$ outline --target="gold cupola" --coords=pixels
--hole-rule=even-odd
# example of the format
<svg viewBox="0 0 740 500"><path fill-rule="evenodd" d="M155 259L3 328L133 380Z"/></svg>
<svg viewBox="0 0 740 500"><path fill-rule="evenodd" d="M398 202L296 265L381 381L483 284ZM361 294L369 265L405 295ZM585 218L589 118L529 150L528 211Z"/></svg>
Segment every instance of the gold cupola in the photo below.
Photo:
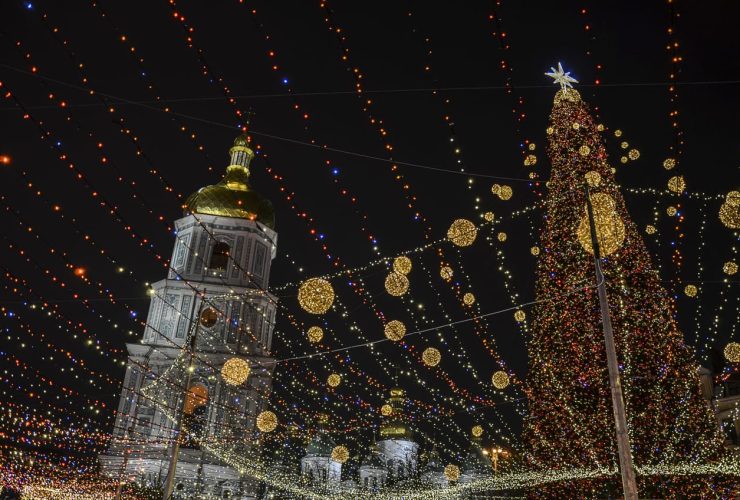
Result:
<svg viewBox="0 0 740 500"><path fill-rule="evenodd" d="M249 187L250 163L254 156L254 152L250 149L246 134L242 134L235 139L233 146L229 149L230 163L222 180L216 184L207 186L202 188L188 197L184 207L186 213L204 214L255 220L274 230L275 217L271 202Z"/></svg>
<svg viewBox="0 0 740 500"><path fill-rule="evenodd" d="M405 421L404 410L406 399L404 390L395 386L390 391L390 397L385 403L392 409L380 427L380 435L382 439L407 439L409 440L413 438L413 432L408 426Z"/></svg>

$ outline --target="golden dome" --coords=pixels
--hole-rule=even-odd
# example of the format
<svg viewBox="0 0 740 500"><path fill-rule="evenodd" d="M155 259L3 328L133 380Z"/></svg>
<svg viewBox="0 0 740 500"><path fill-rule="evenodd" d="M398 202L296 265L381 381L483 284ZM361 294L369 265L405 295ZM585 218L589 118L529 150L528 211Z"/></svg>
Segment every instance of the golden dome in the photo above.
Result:
<svg viewBox="0 0 740 500"><path fill-rule="evenodd" d="M234 146L230 149L231 163L227 168L225 176L219 183L202 188L188 197L184 207L186 213L204 214L229 217L242 218L259 221L268 227L274 230L275 217L271 202L249 187L249 164L254 156L254 152L249 148L246 136L240 135L234 142Z"/></svg>

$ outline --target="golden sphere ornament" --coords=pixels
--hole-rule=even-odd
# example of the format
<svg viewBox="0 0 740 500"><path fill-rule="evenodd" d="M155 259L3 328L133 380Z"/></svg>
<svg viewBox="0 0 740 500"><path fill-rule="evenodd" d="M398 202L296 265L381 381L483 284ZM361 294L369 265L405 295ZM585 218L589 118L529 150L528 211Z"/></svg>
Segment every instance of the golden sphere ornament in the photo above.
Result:
<svg viewBox="0 0 740 500"><path fill-rule="evenodd" d="M331 453L331 459L335 462L342 464L346 462L349 458L349 452L347 448L342 445L334 447Z"/></svg>
<svg viewBox="0 0 740 500"><path fill-rule="evenodd" d="M622 164L626 164L628 161L628 157L626 156L622 156L620 157L620 161Z"/></svg>
<svg viewBox="0 0 740 500"><path fill-rule="evenodd" d="M506 185L502 185L499 190L498 195L500 199L505 201L511 199L511 198L513 194L513 190L510 186Z"/></svg>
<svg viewBox="0 0 740 500"><path fill-rule="evenodd" d="M723 268L723 272L728 275L733 275L737 273L738 269L738 264L733 261L729 261L724 264Z"/></svg>
<svg viewBox="0 0 740 500"><path fill-rule="evenodd" d="M321 341L323 337L324 333L322 328L318 326L311 326L307 331L307 336L310 343L317 343Z"/></svg>
<svg viewBox="0 0 740 500"><path fill-rule="evenodd" d="M483 213L483 218L488 222L493 222L495 218L494 213L495 212L490 211Z"/></svg>
<svg viewBox="0 0 740 500"><path fill-rule="evenodd" d="M453 482L459 480L460 476L460 468L456 465L451 464L444 467L444 475L447 480Z"/></svg>
<svg viewBox="0 0 740 500"><path fill-rule="evenodd" d="M410 258L406 256L399 256L394 259L393 264L393 270L397 273L405 275L409 274L412 268L412 262Z"/></svg>
<svg viewBox="0 0 740 500"><path fill-rule="evenodd" d="M530 249L530 253L534 256L538 256L540 253L540 248L537 246L532 246Z"/></svg>
<svg viewBox="0 0 740 500"><path fill-rule="evenodd" d="M590 152L591 150L589 146L584 144L585 145L581 145L579 149L579 154L582 156L587 156Z"/></svg>
<svg viewBox="0 0 740 500"><path fill-rule="evenodd" d="M277 416L273 412L269 411L264 411L258 414L256 421L257 428L262 432L268 433L273 431L277 428L278 422Z"/></svg>
<svg viewBox="0 0 740 500"><path fill-rule="evenodd" d="M686 186L685 180L682 175L671 177L668 181L667 186L669 190L675 193L680 194L685 190Z"/></svg>
<svg viewBox="0 0 740 500"><path fill-rule="evenodd" d="M233 357L225 362L221 369L221 375L224 381L229 385L238 386L242 384L248 379L250 372L250 367L247 361L241 358Z"/></svg>
<svg viewBox="0 0 740 500"><path fill-rule="evenodd" d="M385 278L385 288L388 293L393 296L402 296L408 291L410 283L406 275L393 271Z"/></svg>
<svg viewBox="0 0 740 500"><path fill-rule="evenodd" d="M596 128L597 130L597 131L601 132L605 130L605 128L603 124L598 124Z"/></svg>
<svg viewBox="0 0 740 500"><path fill-rule="evenodd" d="M695 297L697 294L698 290L696 286L692 284L689 284L685 286L684 291L685 295L689 297Z"/></svg>
<svg viewBox="0 0 740 500"><path fill-rule="evenodd" d="M601 180L602 180L601 176L598 172L594 171L590 171L585 174L585 178L587 183L590 187L597 187L601 184Z"/></svg>
<svg viewBox="0 0 740 500"><path fill-rule="evenodd" d="M578 122L574 122L572 125L572 128L575 130L579 130L580 128L580 124Z"/></svg>
<svg viewBox="0 0 740 500"><path fill-rule="evenodd" d="M622 143L621 141L620 147L623 149L627 149L629 147L629 143L625 141L623 141Z"/></svg>
<svg viewBox="0 0 740 500"><path fill-rule="evenodd" d="M536 145L535 143L531 143L528 145L528 149L531 151L534 151L536 149Z"/></svg>
<svg viewBox="0 0 740 500"><path fill-rule="evenodd" d="M508 237L506 232L500 232L497 234L497 238L499 242L504 242L507 240L507 236Z"/></svg>
<svg viewBox="0 0 740 500"><path fill-rule="evenodd" d="M447 238L455 245L465 247L472 245L476 238L478 229L472 222L466 219L456 219L451 225L447 233Z"/></svg>
<svg viewBox="0 0 740 500"><path fill-rule="evenodd" d="M473 293L468 292L463 295L463 301L464 305L469 306L473 305L475 303L476 299Z"/></svg>
<svg viewBox="0 0 740 500"><path fill-rule="evenodd" d="M550 135L554 133L554 128L552 127L547 127L546 132L547 135Z"/></svg>
<svg viewBox="0 0 740 500"><path fill-rule="evenodd" d="M483 427L480 425L474 425L471 430L471 434L475 437L477 438L482 436L483 432Z"/></svg>
<svg viewBox="0 0 740 500"><path fill-rule="evenodd" d="M623 132L619 129L616 129L614 132L614 136L617 137L621 137L622 133Z"/></svg>
<svg viewBox="0 0 740 500"><path fill-rule="evenodd" d="M335 373L332 374L327 377L327 383L329 386L334 388L339 386L341 382L341 376Z"/></svg>
<svg viewBox="0 0 740 500"><path fill-rule="evenodd" d="M498 196L501 186L498 184L493 184L491 188L491 192L495 195Z"/></svg>
<svg viewBox="0 0 740 500"><path fill-rule="evenodd" d="M651 235L656 233L657 232L657 228L653 225L648 224L645 229L645 231L646 233Z"/></svg>
<svg viewBox="0 0 740 500"><path fill-rule="evenodd" d="M312 314L323 314L329 310L333 303L335 295L332 285L327 281L321 278L310 278L302 283L299 288L298 295L298 300L301 307L306 311Z"/></svg>
<svg viewBox="0 0 740 500"><path fill-rule="evenodd" d="M448 266L442 266L440 270L440 276L446 281L450 281L452 278L454 273L452 268Z"/></svg>
<svg viewBox="0 0 740 500"><path fill-rule="evenodd" d="M628 153L628 158L633 161L639 159L640 155L640 154L639 150L635 149L631 149Z"/></svg>
<svg viewBox="0 0 740 500"><path fill-rule="evenodd" d="M601 256L607 256L620 248L626 236L624 224L616 211L616 204L613 198L605 193L594 193L590 197L592 207L597 239ZM583 216L577 229L577 237L583 249L592 254L594 253L591 236L591 232L587 206L585 206Z"/></svg>
<svg viewBox="0 0 740 500"><path fill-rule="evenodd" d="M503 371L496 371L492 377L492 383L495 388L501 390L506 388L510 384L510 379L507 373Z"/></svg>
<svg viewBox="0 0 740 500"><path fill-rule="evenodd" d="M740 192L736 191L731 191L726 195L725 202L720 206L719 215L720 221L727 227L733 229L740 229Z"/></svg>
<svg viewBox="0 0 740 500"><path fill-rule="evenodd" d="M389 404L385 404L381 406L380 411L381 415L386 417L391 415L393 413L393 409L391 405Z"/></svg>
<svg viewBox="0 0 740 500"><path fill-rule="evenodd" d="M725 199L725 203L731 207L735 207L740 206L740 191L732 191L728 192Z"/></svg>
<svg viewBox="0 0 740 500"><path fill-rule="evenodd" d="M524 162L524 166L532 166L536 165L537 161L537 158L535 154L530 154L525 157Z"/></svg>
<svg viewBox="0 0 740 500"><path fill-rule="evenodd" d="M666 214L670 216L675 216L677 213L677 209L673 206L668 206L666 210Z"/></svg>
<svg viewBox="0 0 740 500"><path fill-rule="evenodd" d="M384 330L385 335L389 340L396 341L400 341L404 336L406 332L406 327L401 321L397 320L392 320L385 325Z"/></svg>
<svg viewBox="0 0 740 500"><path fill-rule="evenodd" d="M672 158L666 158L663 162L663 167L667 170L673 169L676 165L676 160Z"/></svg>
<svg viewBox="0 0 740 500"><path fill-rule="evenodd" d="M422 359L425 365L430 366L435 366L439 364L441 360L441 354L439 350L433 347L428 347L423 351L422 355Z"/></svg>
<svg viewBox="0 0 740 500"><path fill-rule="evenodd" d="M725 358L729 361L733 363L740 363L740 343L734 342L729 342L725 347L723 351Z"/></svg>
<svg viewBox="0 0 740 500"><path fill-rule="evenodd" d="M526 318L526 314L522 309L518 310L514 313L514 317L517 322L521 322L525 321Z"/></svg>

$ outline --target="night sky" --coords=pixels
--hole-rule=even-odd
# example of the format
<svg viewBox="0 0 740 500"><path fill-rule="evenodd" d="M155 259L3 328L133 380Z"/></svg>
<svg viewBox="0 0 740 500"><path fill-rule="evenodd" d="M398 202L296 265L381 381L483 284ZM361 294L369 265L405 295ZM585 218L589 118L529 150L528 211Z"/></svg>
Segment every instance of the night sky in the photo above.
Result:
<svg viewBox="0 0 740 500"><path fill-rule="evenodd" d="M109 431L120 389L112 383L71 378L67 358L46 348L47 341L115 380L122 380L121 349L140 338L148 307L147 284L164 278L175 238L168 226L182 214L183 197L219 180L228 161L227 151L244 122L233 111L252 109L251 135L260 152L252 164L252 187L270 199L275 207L279 253L272 266L271 289L425 245L425 225L432 239L442 238L454 218L481 221L480 214L490 209L505 219L499 227L482 231L471 250L442 245L463 291L474 291L480 314L500 309L533 299L535 260L528 251L537 241L542 209L512 219L510 213L533 205L546 190L523 181L529 170L521 165L526 141L537 144L539 180L547 180L549 163L544 153L545 131L555 88L543 73L559 61L580 81L579 90L609 129L607 146L623 187L664 189L669 175L684 174L690 191L716 195L738 188L740 43L736 33L740 6L732 1L684 2L510 2L331 2L330 20L319 2L245 2L216 0L204 2L131 1L127 2L3 2L0 8L1 153L11 160L0 167L2 221L0 305L3 311L0 368L16 375L3 379L2 398L41 408L74 407ZM660 237L647 243L668 289L676 292L681 326L690 345L704 346L721 296L722 265L730 256L734 236L716 219L721 200L685 200L680 267L670 257L677 234L663 216ZM413 330L409 308L423 329L467 316L441 278L435 250L412 254L411 292L401 301L384 292L385 264L357 272L385 318L403 318ZM281 303L273 346L277 358L314 351L286 317L286 310L307 327L317 321L297 306L295 285L276 291ZM526 340L507 312L486 322L511 370L523 381L526 374ZM460 412L458 405L440 404L457 412L452 421L465 430L475 421L487 421L517 442L522 417L502 398L499 418L492 408ZM365 347L349 351L357 365L389 387L378 361L390 372L411 366L396 346L383 345L371 356ZM342 277L333 281L339 297L370 339L382 338L382 324ZM465 344L474 370L485 380L497 369L468 325L444 334ZM277 377L275 390L288 401L320 409L310 393L293 400L280 387L309 368L323 381L335 359L299 363ZM624 191L631 216L642 228L669 205L665 198ZM736 317L736 290L729 289L731 307L721 312L718 338L709 346L722 350ZM336 348L360 342L336 313L325 318ZM28 397L41 383L34 373L80 392L57 400L58 386L41 397ZM439 406L430 392L402 374L397 381L417 399ZM478 387L455 362L446 371L457 384L475 393ZM514 197L505 203L490 194L492 182L512 185ZM640 160L620 165L622 139L641 151ZM700 301L678 293L691 280L705 280ZM386 394L365 389L361 399L378 406ZM670 174L661 167L664 158L678 156L680 166ZM99 414L84 410L89 398L107 405ZM46 298L55 316L28 307ZM509 233L506 244L485 242L500 230ZM425 382L453 396L441 381L431 376ZM356 75L347 68L357 68L365 94L356 96ZM408 340L423 349L435 335ZM467 446L458 435L448 434L449 446ZM667 82L673 72L679 85L672 95ZM88 346L81 327L101 343ZM416 423L431 436L434 426L421 420ZM388 132L383 139L370 115ZM507 288L500 266L512 275ZM512 388L511 398L522 398L521 388ZM89 284L74 274L81 267ZM224 85L236 103L224 99ZM393 172L390 158L402 163ZM705 364L712 356L701 348ZM678 50L666 50L677 39ZM619 140L610 131L623 130Z"/></svg>

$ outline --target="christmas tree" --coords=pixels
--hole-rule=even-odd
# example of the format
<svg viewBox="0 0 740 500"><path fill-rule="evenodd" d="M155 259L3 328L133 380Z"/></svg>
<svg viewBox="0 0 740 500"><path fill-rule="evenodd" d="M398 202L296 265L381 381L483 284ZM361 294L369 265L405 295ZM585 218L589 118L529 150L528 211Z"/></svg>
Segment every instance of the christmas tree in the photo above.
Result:
<svg viewBox="0 0 740 500"><path fill-rule="evenodd" d="M536 295L540 302L534 310L528 379L529 412L525 427L528 464L535 469L572 471L576 469L618 469L617 446L595 272L585 189L588 184L613 327L632 453L642 497L668 491L696 492L715 483L702 478L697 490L688 484L692 478L669 479L671 467L712 462L721 456L723 438L711 408L701 395L696 363L675 320L673 300L664 289L635 224L631 220L609 164L602 136L605 127L596 124L578 92L568 88L569 82L563 79L554 101L547 134L552 165L537 274ZM612 475L605 480L573 481L572 498L604 492L604 484L619 488L618 476ZM666 471L657 487L641 470ZM558 493L547 489L537 492L544 496Z"/></svg>

